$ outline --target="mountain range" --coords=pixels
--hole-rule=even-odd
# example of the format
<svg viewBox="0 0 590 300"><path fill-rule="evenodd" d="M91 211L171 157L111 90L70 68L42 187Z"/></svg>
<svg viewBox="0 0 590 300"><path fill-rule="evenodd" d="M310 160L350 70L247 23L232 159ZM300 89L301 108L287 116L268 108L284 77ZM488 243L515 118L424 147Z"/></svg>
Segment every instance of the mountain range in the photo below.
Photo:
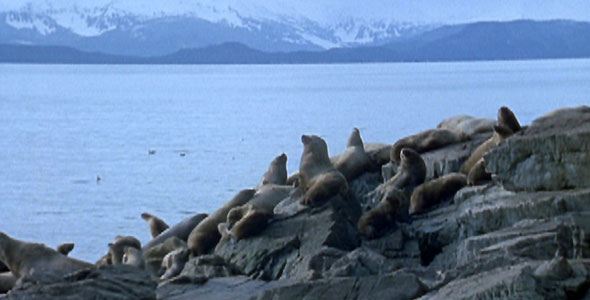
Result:
<svg viewBox="0 0 590 300"><path fill-rule="evenodd" d="M561 20L545 21L518 20L509 22L482 22L443 26L403 39L376 46L336 48L319 51L306 50L273 52L259 50L238 42L229 42L197 48L186 48L168 54L148 57L109 54L97 52L88 52L64 46L38 46L7 44L0 45L0 62L35 63L122 63L145 64L195 64L246 63L337 63L360 62L403 62L426 61L503 60L561 58L590 58L590 23Z"/></svg>
<svg viewBox="0 0 590 300"><path fill-rule="evenodd" d="M139 7L124 6L125 1L114 1L101 5L80 6L76 5L58 5L40 1L29 2L21 7L0 12L0 43L5 44L66 46L85 51L119 55L141 56L145 57L164 55L186 48L198 48L230 42L237 42L257 50L273 52L308 51L318 51L334 48L383 45L391 42L408 38L432 28L436 25L415 24L379 19L364 19L349 17L343 17L331 22L320 22L301 15L277 13L260 9L255 13L251 13L245 8L218 5L214 6L197 2L190 5L191 10L182 9L174 10L173 4L145 12Z"/></svg>

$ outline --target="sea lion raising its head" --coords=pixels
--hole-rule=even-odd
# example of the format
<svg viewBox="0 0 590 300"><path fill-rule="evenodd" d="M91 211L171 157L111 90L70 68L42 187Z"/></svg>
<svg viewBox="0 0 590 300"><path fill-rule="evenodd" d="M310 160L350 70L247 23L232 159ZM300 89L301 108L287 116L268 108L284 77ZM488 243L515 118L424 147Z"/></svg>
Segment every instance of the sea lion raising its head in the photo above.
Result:
<svg viewBox="0 0 590 300"><path fill-rule="evenodd" d="M314 135L302 135L301 139L304 147L299 170L299 191L303 196L300 204L313 206L338 194L345 195L348 189L347 181L343 174L334 168L329 159L327 145L323 139Z"/></svg>
<svg viewBox="0 0 590 300"><path fill-rule="evenodd" d="M150 232L153 238L157 237L158 235L170 227L163 221L163 220L157 217L146 212L145 212L141 214L141 218L145 220L150 228Z"/></svg>
<svg viewBox="0 0 590 300"><path fill-rule="evenodd" d="M285 153L283 153L276 157L271 163L268 169L264 175L262 180L261 185L271 184L284 185L287 183L287 169L286 167L287 157Z"/></svg>
<svg viewBox="0 0 590 300"><path fill-rule="evenodd" d="M362 139L358 129L354 128L348 140L347 147L344 152L340 154L334 163L334 167L344 175L349 182L372 168L372 163L370 157L365 151Z"/></svg>

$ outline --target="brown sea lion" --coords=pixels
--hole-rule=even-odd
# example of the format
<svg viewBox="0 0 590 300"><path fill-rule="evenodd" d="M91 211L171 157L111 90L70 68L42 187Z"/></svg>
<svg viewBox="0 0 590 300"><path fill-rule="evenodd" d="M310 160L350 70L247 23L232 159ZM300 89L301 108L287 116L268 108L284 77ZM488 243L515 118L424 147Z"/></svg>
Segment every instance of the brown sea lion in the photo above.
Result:
<svg viewBox="0 0 590 300"><path fill-rule="evenodd" d="M391 178L380 187L383 194L385 194L388 189L393 188L399 189L403 191L409 199L414 188L423 183L426 176L426 164L419 153L410 148L403 148L400 152L400 157L401 163L397 174Z"/></svg>
<svg viewBox="0 0 590 300"><path fill-rule="evenodd" d="M14 275L9 271L8 272L4 272L0 273L0 294L4 294L11 290L15 285L16 283L16 279Z"/></svg>
<svg viewBox="0 0 590 300"><path fill-rule="evenodd" d="M114 242L108 244L109 250L111 257L112 264L122 264L123 260L124 251L125 247L133 247L137 249L141 249L141 242L136 238L132 236L117 236Z"/></svg>
<svg viewBox="0 0 590 300"><path fill-rule="evenodd" d="M99 266L112 265L112 260L111 253L106 253L108 254L103 255L99 260L95 262L95 266Z"/></svg>
<svg viewBox="0 0 590 300"><path fill-rule="evenodd" d="M459 115L444 120L438 124L437 128L442 129L446 129L465 134L467 136L471 136L478 133L489 132L493 130L493 125L497 124L494 119L482 118L476 118L472 116L466 115Z"/></svg>
<svg viewBox="0 0 590 300"><path fill-rule="evenodd" d="M65 256L55 250L48 247L42 244L27 242L12 238L0 231L0 259L10 270L17 280L24 277L32 277L39 278L61 276L80 270L93 267L92 264Z"/></svg>
<svg viewBox="0 0 590 300"><path fill-rule="evenodd" d="M143 254L146 264L147 269L154 272L154 273L159 271L162 263L163 258L169 253L176 250L181 249L188 249L186 242L174 236L169 238L164 242L157 245L143 252Z"/></svg>
<svg viewBox="0 0 590 300"><path fill-rule="evenodd" d="M393 225L396 219L400 219L408 218L409 199L415 187L423 183L426 176L426 165L420 155L415 151L409 148L403 148L400 153L401 164L399 172L393 177L381 186L380 190L383 195L378 205L360 217L358 224L359 233L369 238L375 238L382 234L383 231Z"/></svg>
<svg viewBox="0 0 590 300"><path fill-rule="evenodd" d="M231 209L227 216L227 224L232 236L239 240L251 236L256 235L266 227L270 219L274 216L273 209L280 201L288 197L294 187L283 185L267 184L260 188L249 202L244 205L237 207Z"/></svg>
<svg viewBox="0 0 590 300"><path fill-rule="evenodd" d="M471 186L483 184L486 182L491 180L492 178L491 174L486 172L485 167L485 162L484 158L481 158L471 169L467 175L467 184Z"/></svg>
<svg viewBox="0 0 590 300"><path fill-rule="evenodd" d="M75 245L74 243L63 243L65 244L58 245L56 249L56 251L66 256L74 249Z"/></svg>
<svg viewBox="0 0 590 300"><path fill-rule="evenodd" d="M358 224L358 229L360 233L370 239L371 239L381 236L386 229L392 227L400 214L407 208L407 197L404 192L396 188L389 188L378 205L360 217Z"/></svg>
<svg viewBox="0 0 590 300"><path fill-rule="evenodd" d="M143 255L140 249L133 247L126 246L125 248L124 246L124 254L122 259L122 263L136 267L140 269L145 269L145 260Z"/></svg>
<svg viewBox="0 0 590 300"><path fill-rule="evenodd" d="M466 176L461 173L450 173L441 177L424 183L415 188L411 196L410 201L409 213L410 215L422 213L429 208L442 202L454 196L456 192L466 185Z"/></svg>
<svg viewBox="0 0 590 300"><path fill-rule="evenodd" d="M506 106L502 106L498 111L497 120L498 118L498 124L504 125L508 127L513 133L517 133L518 132L522 129L520 124L514 113L507 107Z"/></svg>
<svg viewBox="0 0 590 300"><path fill-rule="evenodd" d="M468 174L470 170L474 167L479 160L483 158L484 154L490 150L491 148L496 146L504 140L509 137L513 134L512 130L507 126L499 123L496 125L494 125L494 132L493 136L484 142L479 146L475 149L468 159L464 162L459 171L464 174Z"/></svg>
<svg viewBox="0 0 590 300"><path fill-rule="evenodd" d="M287 184L287 169L286 167L287 157L285 153L283 153L276 157L271 163L268 169L263 176L262 181L260 185L272 184L283 185Z"/></svg>
<svg viewBox="0 0 590 300"><path fill-rule="evenodd" d="M187 245L191 251L193 256L197 256L205 254L215 247L221 237L217 229L218 224L226 221L228 212L235 207L243 205L251 199L257 190L251 189L247 189L241 191L232 199L226 203L220 208L197 225L190 234L187 241Z"/></svg>
<svg viewBox="0 0 590 300"><path fill-rule="evenodd" d="M431 129L398 140L392 147L390 155L391 162L398 163L400 160L400 153L402 148L410 148L419 153L423 153L429 151L441 148L448 145L465 141L469 138L464 134L446 129Z"/></svg>
<svg viewBox="0 0 590 300"><path fill-rule="evenodd" d="M371 160L372 164L376 167L377 170L383 165L390 161L390 154L392 146L387 144L379 143L364 143L364 147L365 151Z"/></svg>
<svg viewBox="0 0 590 300"><path fill-rule="evenodd" d="M302 135L301 139L304 147L299 169L299 181L298 194L303 195L301 199L301 204L313 206L338 194L345 195L348 189L347 181L343 174L334 168L329 158L327 145L323 139L314 135Z"/></svg>
<svg viewBox="0 0 590 300"><path fill-rule="evenodd" d="M145 212L141 214L141 218L145 220L150 228L150 232L152 236L153 239L170 227L161 219L146 212Z"/></svg>
<svg viewBox="0 0 590 300"><path fill-rule="evenodd" d="M186 242L189 235L196 226L203 220L207 217L207 214L199 213L185 219L163 232L161 234L154 238L143 247L142 250L145 253L151 248L160 244L172 237L176 237Z"/></svg>
<svg viewBox="0 0 590 300"><path fill-rule="evenodd" d="M166 280L174 277L179 275L182 271L186 263L189 259L190 251L189 249L178 249L167 254L164 258L162 262L161 268L166 272L160 277L160 280Z"/></svg>
<svg viewBox="0 0 590 300"><path fill-rule="evenodd" d="M356 178L372 168L372 163L370 157L365 151L360 133L358 129L354 128L347 142L347 147L344 152L339 155L333 164L335 168L343 174L348 181L350 181Z"/></svg>

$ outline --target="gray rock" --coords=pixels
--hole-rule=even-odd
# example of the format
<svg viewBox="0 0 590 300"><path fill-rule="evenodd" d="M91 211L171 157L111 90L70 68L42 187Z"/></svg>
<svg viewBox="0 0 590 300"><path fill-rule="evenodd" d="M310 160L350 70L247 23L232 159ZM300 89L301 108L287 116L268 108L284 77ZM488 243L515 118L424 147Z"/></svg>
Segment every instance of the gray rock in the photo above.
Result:
<svg viewBox="0 0 590 300"><path fill-rule="evenodd" d="M129 299L156 299L156 284L146 272L134 267L126 265L110 265L102 267L84 270L72 274L51 283L27 285L19 289L14 289L4 297L0 297L0 299L26 299L30 300L41 299L45 300L56 299Z"/></svg>
<svg viewBox="0 0 590 300"><path fill-rule="evenodd" d="M315 270L310 263L319 255L323 255L322 250L326 247L349 251L355 249L360 243L356 226L360 213L359 203L352 196L345 199L338 196L329 200L325 205L315 208L308 208L292 216L276 220L270 223L266 229L257 236L237 241L231 241L223 245L218 246L215 253L242 270L245 275L266 280L275 280L281 278L307 278L325 270Z"/></svg>
<svg viewBox="0 0 590 300"><path fill-rule="evenodd" d="M228 277L242 275L242 272L235 266L225 261L223 258L216 255L203 255L201 256L191 258L185 265L180 275L180 276L199 277L211 278L218 277Z"/></svg>
<svg viewBox="0 0 590 300"><path fill-rule="evenodd" d="M506 140L497 147L485 155L486 170L493 175L495 180L501 182L506 189L520 191L558 190L590 187L590 107L582 106L575 108L565 109L556 111L534 121L531 126Z"/></svg>

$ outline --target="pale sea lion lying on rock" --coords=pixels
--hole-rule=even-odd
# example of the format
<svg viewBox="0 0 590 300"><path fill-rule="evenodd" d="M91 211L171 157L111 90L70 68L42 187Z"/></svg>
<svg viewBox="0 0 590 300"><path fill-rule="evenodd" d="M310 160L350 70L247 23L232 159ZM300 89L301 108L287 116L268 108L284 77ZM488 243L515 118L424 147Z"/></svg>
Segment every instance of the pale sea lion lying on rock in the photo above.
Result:
<svg viewBox="0 0 590 300"><path fill-rule="evenodd" d="M252 199L247 204L231 209L227 216L228 229L233 237L239 240L251 236L256 235L266 227L270 219L274 216L273 209L280 201L288 197L294 187L275 185L265 185L259 189Z"/></svg>
<svg viewBox="0 0 590 300"><path fill-rule="evenodd" d="M314 135L302 135L301 139L304 146L302 157L300 162L299 175L298 195L302 195L301 204L313 206L318 204L334 196L339 194L343 196L347 193L348 187L347 181L343 174L334 168L329 159L327 145L323 139Z"/></svg>
<svg viewBox="0 0 590 300"><path fill-rule="evenodd" d="M222 223L226 221L228 212L235 207L243 205L249 201L255 194L256 190L252 189L247 189L241 191L232 199L226 203L220 208L197 225L190 234L187 241L187 245L191 251L193 256L197 256L207 254L210 250L214 248L219 241L221 237L218 230L218 224Z"/></svg>
<svg viewBox="0 0 590 300"><path fill-rule="evenodd" d="M270 219L274 216L273 209L280 201L288 197L294 187L286 186L287 174L286 166L287 158L285 154L282 154L273 160L264 176L263 185L259 188L251 199L244 205L235 207L230 210L227 215L228 230L230 230L232 236L239 240L256 234L263 230L267 225Z"/></svg>
<svg viewBox="0 0 590 300"><path fill-rule="evenodd" d="M142 250L145 253L151 248L164 242L172 237L176 237L186 242L189 235L196 226L203 220L207 217L207 214L199 213L185 219L160 234L145 245Z"/></svg>
<svg viewBox="0 0 590 300"><path fill-rule="evenodd" d="M80 270L93 267L93 265L89 263L68 257L42 244L22 241L12 238L0 231L0 260L6 265L17 280L26 277L32 277L40 279L48 277L59 277Z"/></svg>
<svg viewBox="0 0 590 300"><path fill-rule="evenodd" d="M143 252L144 257L146 265L146 269L151 272L160 274L160 270L163 258L169 253L176 250L181 249L188 249L186 242L176 237L171 237L163 243L157 245Z"/></svg>
<svg viewBox="0 0 590 300"><path fill-rule="evenodd" d="M445 200L453 197L455 193L466 185L466 176L461 173L451 173L441 177L424 183L415 188L411 196L410 200L409 213L410 215L422 213L429 208L438 204Z"/></svg>
<svg viewBox="0 0 590 300"><path fill-rule="evenodd" d="M475 134L480 133L489 132L493 130L493 125L497 124L494 119L484 118L476 118L472 116L464 115L460 115L458 116L452 117L445 120L438 124L437 128L442 129L446 129L465 134L467 136L471 136Z"/></svg>
<svg viewBox="0 0 590 300"><path fill-rule="evenodd" d="M145 212L141 214L141 218L144 219L147 223L150 229L150 232L153 239L170 227L161 219L157 217L146 212Z"/></svg>
<svg viewBox="0 0 590 300"><path fill-rule="evenodd" d="M141 249L141 242L136 238L132 236L117 236L114 242L108 244L109 248L109 252L111 257L112 264L123 264L123 259L124 251L125 247L133 247L139 250Z"/></svg>
<svg viewBox="0 0 590 300"><path fill-rule="evenodd" d="M480 185L491 180L492 178L491 174L485 171L485 161L483 157L471 168L471 169L467 175L467 184L471 186Z"/></svg>
<svg viewBox="0 0 590 300"><path fill-rule="evenodd" d="M465 134L446 129L431 129L398 140L392 147L390 155L391 162L398 163L400 160L400 153L402 148L410 148L419 153L423 153L429 151L441 148L448 145L466 141L468 138Z"/></svg>
<svg viewBox="0 0 590 300"><path fill-rule="evenodd" d="M343 174L348 181L353 180L367 171L373 169L371 160L369 156L365 151L360 133L358 129L354 128L347 142L347 147L344 152L337 156L337 157L333 162L334 167Z"/></svg>
<svg viewBox="0 0 590 300"><path fill-rule="evenodd" d="M418 153L409 148L404 148L400 153L401 164L399 172L392 178L382 185L381 190L383 195L378 205L360 217L358 224L358 229L361 234L369 238L375 238L382 234L384 230L392 226L398 218L408 218L409 199L415 187L423 183L426 176L426 166L424 161Z"/></svg>
<svg viewBox="0 0 590 300"><path fill-rule="evenodd" d="M387 144L381 143L364 143L364 147L365 151L371 160L374 167L378 170L383 165L390 161L390 155L392 146Z"/></svg>

